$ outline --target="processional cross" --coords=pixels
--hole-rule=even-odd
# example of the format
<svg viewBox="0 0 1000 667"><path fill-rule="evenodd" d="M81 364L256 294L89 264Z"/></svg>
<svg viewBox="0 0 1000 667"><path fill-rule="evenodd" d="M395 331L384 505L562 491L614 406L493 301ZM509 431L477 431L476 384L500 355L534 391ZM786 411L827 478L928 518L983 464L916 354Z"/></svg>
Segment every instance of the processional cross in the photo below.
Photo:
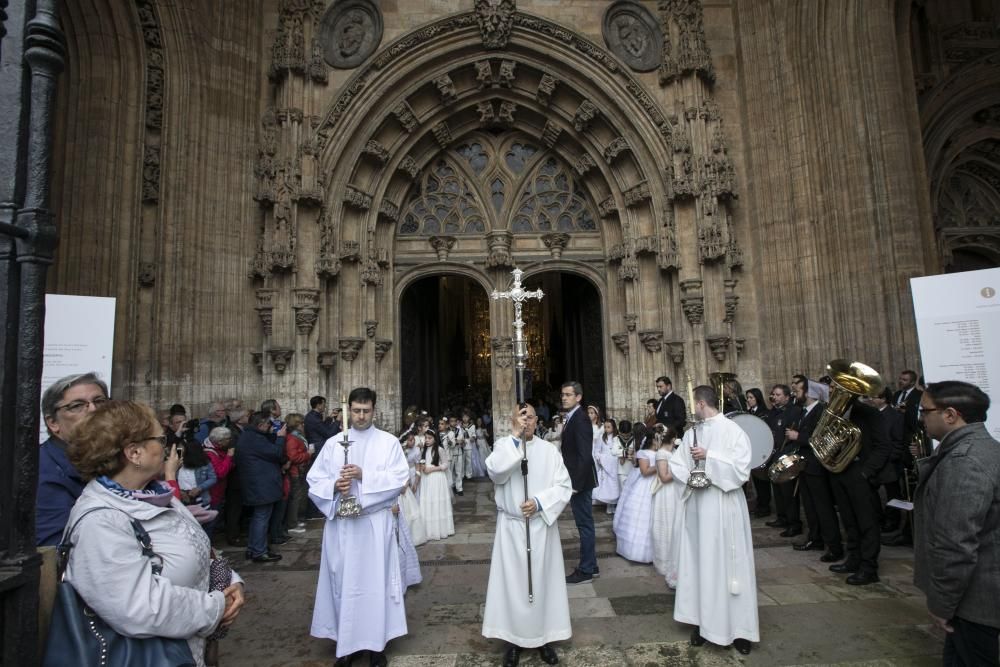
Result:
<svg viewBox="0 0 1000 667"><path fill-rule="evenodd" d="M515 315L514 325L514 352L517 381L516 395L518 405L524 402L524 373L527 350L523 334L522 308L525 301L532 298L541 300L544 295L542 290L529 291L522 288L521 277L524 272L516 268L512 270L513 280L509 290L502 292L495 290L491 293L492 300L509 299L513 302ZM532 567L530 529L529 519L525 517L527 564L527 576L529 604L533 602ZM527 442L522 432L521 467L525 502L529 499L528 490L528 477Z"/></svg>

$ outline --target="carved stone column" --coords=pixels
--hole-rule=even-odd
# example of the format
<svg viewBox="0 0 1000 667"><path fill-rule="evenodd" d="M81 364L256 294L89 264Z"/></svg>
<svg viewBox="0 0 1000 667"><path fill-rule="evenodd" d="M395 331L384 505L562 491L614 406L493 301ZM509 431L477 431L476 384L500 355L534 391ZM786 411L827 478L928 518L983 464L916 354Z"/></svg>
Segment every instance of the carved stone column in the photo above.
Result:
<svg viewBox="0 0 1000 667"><path fill-rule="evenodd" d="M261 321L263 334L266 337L271 337L273 329L273 316L274 302L277 290L268 288L261 288L256 290L256 298L257 304L255 308Z"/></svg>
<svg viewBox="0 0 1000 667"><path fill-rule="evenodd" d="M317 320L319 308L319 290L311 288L298 288L293 291L295 318L296 326L299 334L304 335L310 335Z"/></svg>

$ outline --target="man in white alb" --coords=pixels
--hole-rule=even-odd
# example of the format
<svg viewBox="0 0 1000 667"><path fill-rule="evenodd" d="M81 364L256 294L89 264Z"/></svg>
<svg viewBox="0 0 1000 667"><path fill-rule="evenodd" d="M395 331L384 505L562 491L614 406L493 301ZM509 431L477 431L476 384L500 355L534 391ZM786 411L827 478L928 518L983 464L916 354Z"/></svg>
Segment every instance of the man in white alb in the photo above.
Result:
<svg viewBox="0 0 1000 667"><path fill-rule="evenodd" d="M373 426L376 393L369 388L355 388L348 397L349 440L348 464L344 464L343 434L328 438L307 476L310 498L325 516L321 563L311 630L312 636L336 640L336 667L349 665L353 654L369 650L371 666L387 666L387 659L383 652L387 641L407 633L399 555L391 509L409 476L407 461L396 437ZM352 494L357 498L362 508L360 517L337 517L341 497Z"/></svg>
<svg viewBox="0 0 1000 667"><path fill-rule="evenodd" d="M512 420L513 434L498 440L485 464L494 485L498 511L496 535L493 547L482 634L486 637L503 639L511 644L505 653L503 666L516 667L523 648L538 648L543 661L550 665L558 663L556 652L548 643L570 638L572 634L562 552L557 522L558 516L569 502L572 494L570 478L559 451L544 440L533 437L537 423L536 411L529 403L517 405ZM529 603L525 520L530 526L533 601ZM527 447L528 465L528 492L525 498L521 467L523 447Z"/></svg>
<svg viewBox="0 0 1000 667"><path fill-rule="evenodd" d="M747 507L741 486L749 479L751 452L750 439L738 425L717 411L718 397L713 387L699 386L694 391L694 410L698 423L684 434L683 442L670 461L670 470L676 482L685 486L697 461L702 461L711 485L702 489L684 487L674 539L679 541L678 581L674 610L674 620L695 626L691 635L691 645L701 646L706 640L721 646L732 644L742 654L750 654L751 642L759 642L759 627L753 547Z"/></svg>

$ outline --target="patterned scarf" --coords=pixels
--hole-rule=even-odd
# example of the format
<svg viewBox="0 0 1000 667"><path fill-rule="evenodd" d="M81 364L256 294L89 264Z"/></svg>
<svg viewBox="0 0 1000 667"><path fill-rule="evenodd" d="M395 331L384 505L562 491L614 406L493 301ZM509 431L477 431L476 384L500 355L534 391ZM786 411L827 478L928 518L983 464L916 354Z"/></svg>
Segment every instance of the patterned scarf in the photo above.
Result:
<svg viewBox="0 0 1000 667"><path fill-rule="evenodd" d="M169 487L156 480L151 481L145 488L138 490L127 489L107 476L101 476L96 479L104 488L121 497L148 503L158 507L169 507L174 494Z"/></svg>

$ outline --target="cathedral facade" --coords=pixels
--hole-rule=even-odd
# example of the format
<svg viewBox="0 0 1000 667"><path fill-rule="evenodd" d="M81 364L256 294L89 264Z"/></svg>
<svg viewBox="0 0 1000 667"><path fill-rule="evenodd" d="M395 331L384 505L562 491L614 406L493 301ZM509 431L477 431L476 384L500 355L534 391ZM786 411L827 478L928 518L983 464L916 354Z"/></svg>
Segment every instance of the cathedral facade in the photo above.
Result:
<svg viewBox="0 0 1000 667"><path fill-rule="evenodd" d="M117 297L113 393L159 405L181 401L197 413L216 397L275 398L300 410L313 393L335 397L363 383L378 390L382 424L399 422L417 349L407 305L420 281L445 276L470 286L461 342L462 382L488 384L495 415L507 414L513 393L512 307L487 295L507 289L515 266L530 286L568 275L592 292L559 294L563 309L592 300L592 316L554 346L575 345L582 365L561 365L569 373L599 365L602 399L612 415L637 416L658 375L701 382L713 371L735 372L746 387L787 381L792 373L821 374L828 359L861 359L887 376L919 363L909 284L911 277L1000 264L1000 81L997 23L990 1L622 0L221 0L215 3L95 0L63 4L68 64L58 90L52 195L60 239L47 291ZM544 313L533 320L535 349L554 345Z"/></svg>

